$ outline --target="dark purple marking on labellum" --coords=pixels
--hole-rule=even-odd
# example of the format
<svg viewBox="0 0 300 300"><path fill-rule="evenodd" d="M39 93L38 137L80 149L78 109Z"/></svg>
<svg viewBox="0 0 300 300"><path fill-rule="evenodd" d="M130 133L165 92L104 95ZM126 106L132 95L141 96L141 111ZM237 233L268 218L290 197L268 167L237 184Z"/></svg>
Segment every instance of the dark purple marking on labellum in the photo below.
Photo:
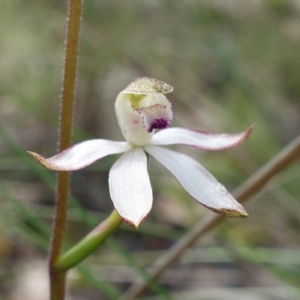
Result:
<svg viewBox="0 0 300 300"><path fill-rule="evenodd" d="M167 109L167 105L156 104L151 106L135 109L141 116L143 120L143 125L149 134L150 133L155 129L164 129L169 126L171 122L173 119L173 114L171 108Z"/></svg>
<svg viewBox="0 0 300 300"><path fill-rule="evenodd" d="M164 129L168 127L170 123L171 122L167 122L169 121L165 119L158 119L154 120L154 122L152 122L150 127L147 130L149 133L153 131L155 129Z"/></svg>

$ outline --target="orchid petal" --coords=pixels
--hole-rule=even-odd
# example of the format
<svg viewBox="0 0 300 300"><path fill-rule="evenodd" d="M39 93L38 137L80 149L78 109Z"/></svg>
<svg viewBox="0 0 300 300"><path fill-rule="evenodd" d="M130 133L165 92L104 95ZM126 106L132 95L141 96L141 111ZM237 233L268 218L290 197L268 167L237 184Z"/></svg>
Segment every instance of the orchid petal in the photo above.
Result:
<svg viewBox="0 0 300 300"><path fill-rule="evenodd" d="M193 159L186 155L156 146L148 146L144 149L154 157L172 173L182 186L189 194L203 205L217 213L232 217L247 217L248 215L240 203L237 202L228 192L206 169Z"/></svg>
<svg viewBox="0 0 300 300"><path fill-rule="evenodd" d="M82 142L74 145L65 150L50 158L46 158L36 153L28 151L28 153L34 157L38 163L51 170L60 171L72 171L77 170L83 168L104 157L108 155L113 154L122 153L129 150L131 147L128 143L124 142L118 142L100 139L95 139Z"/></svg>
<svg viewBox="0 0 300 300"><path fill-rule="evenodd" d="M250 126L246 131L240 133L230 134L218 134L201 131L192 130L183 128L169 128L162 130L154 135L151 140L151 144L156 145L165 145L180 144L184 144L195 147L200 149L213 151L216 150L220 150L233 147L239 144L244 142L249 136L254 126Z"/></svg>
<svg viewBox="0 0 300 300"><path fill-rule="evenodd" d="M109 174L109 182L110 194L115 207L115 208L123 219L133 227L137 228L139 225L147 215L151 209L153 199L151 186L147 169L147 159L146 154L142 148L134 148L127 152L120 157L112 167Z"/></svg>

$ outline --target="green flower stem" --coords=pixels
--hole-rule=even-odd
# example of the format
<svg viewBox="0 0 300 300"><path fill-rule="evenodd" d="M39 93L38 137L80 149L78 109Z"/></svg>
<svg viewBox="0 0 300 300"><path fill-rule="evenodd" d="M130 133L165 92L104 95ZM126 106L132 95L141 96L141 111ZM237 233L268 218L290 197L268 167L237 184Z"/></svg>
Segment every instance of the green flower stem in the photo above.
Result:
<svg viewBox="0 0 300 300"><path fill-rule="evenodd" d="M87 257L95 251L115 230L121 225L123 221L119 214L114 210L108 218L101 223L82 240L76 245L64 254L58 261L55 265L55 270L58 272L64 272L70 269L78 264Z"/></svg>
<svg viewBox="0 0 300 300"><path fill-rule="evenodd" d="M65 60L62 89L62 93L60 117L59 140L59 152L69 147L71 143L73 116L74 96L75 92L76 74L78 56L79 38L83 0L68 0L68 18L66 42ZM68 172L59 172L57 179L57 188L55 212L54 222L49 259L50 289L50 300L63 300L65 297L65 286L66 278L65 273L58 273L55 269L55 264L59 259L61 254L65 233L67 218L67 214L69 190L69 185L70 177Z"/></svg>

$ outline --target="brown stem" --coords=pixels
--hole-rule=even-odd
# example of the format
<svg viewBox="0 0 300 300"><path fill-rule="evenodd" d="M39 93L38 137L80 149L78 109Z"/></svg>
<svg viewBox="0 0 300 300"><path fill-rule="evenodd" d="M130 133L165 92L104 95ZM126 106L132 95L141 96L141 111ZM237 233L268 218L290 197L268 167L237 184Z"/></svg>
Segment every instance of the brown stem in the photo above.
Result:
<svg viewBox="0 0 300 300"><path fill-rule="evenodd" d="M69 147L71 142L73 117L74 95L75 91L76 75L78 52L81 17L83 0L69 0L68 7L68 12L67 33L66 42L65 61L63 78L59 134L59 143L58 150L61 151ZM56 272L54 266L60 257L62 249L66 226L70 177L68 172L59 172L57 178L57 188L55 214L49 258L50 290L50 296L51 300L63 300L65 296L65 281L66 274Z"/></svg>
<svg viewBox="0 0 300 300"><path fill-rule="evenodd" d="M256 172L233 192L234 197L241 203L245 202L251 198L255 194L273 177L280 172L290 164L300 157L300 153L300 135L295 139L260 169ZM187 248L191 246L197 241L218 226L225 218L223 215L215 215L209 214L205 219L195 224L184 236L159 258L156 261L153 268L150 273L151 278L157 278L184 253ZM135 299L142 294L147 287L147 282L139 282L132 285L123 296L121 300L126 300Z"/></svg>

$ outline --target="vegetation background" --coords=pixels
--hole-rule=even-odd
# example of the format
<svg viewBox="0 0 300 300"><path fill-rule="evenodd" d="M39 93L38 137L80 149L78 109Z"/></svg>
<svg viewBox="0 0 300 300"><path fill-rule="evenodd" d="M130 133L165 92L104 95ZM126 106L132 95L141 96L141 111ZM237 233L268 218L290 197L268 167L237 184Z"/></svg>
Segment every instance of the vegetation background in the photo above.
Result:
<svg viewBox="0 0 300 300"><path fill-rule="evenodd" d="M151 76L173 85L175 90L169 97L173 104L176 118L172 125L217 132L240 132L253 123L257 124L250 139L239 147L221 152L205 152L184 147L176 147L181 151L189 154L199 161L231 191L271 158L300 132L300 0L294 0L201 0L170 1L166 0L85 0L82 27L74 128L74 143L91 138L122 139L114 113L114 102L118 93L137 76ZM50 156L56 152L58 117L66 19L66 1L50 0L46 1L2 0L0 12L0 279L0 299L47 300L47 255L53 210L55 174L38 166L26 153L26 149ZM189 249L178 263L165 272L156 285L139 299L206 299L210 300L243 299L300 299L300 168L298 162L279 175L251 202L245 206L251 216L244 220L227 219L218 230ZM144 271L194 224L210 212L190 198L167 171L152 160L150 173L154 191L154 207L144 224L136 232L125 225L97 252L69 274L69 300L115 299L132 284L145 276ZM113 207L108 192L107 178L109 169L118 156L110 156L86 169L73 173L67 242L72 245L87 234L92 227L106 217Z"/></svg>

